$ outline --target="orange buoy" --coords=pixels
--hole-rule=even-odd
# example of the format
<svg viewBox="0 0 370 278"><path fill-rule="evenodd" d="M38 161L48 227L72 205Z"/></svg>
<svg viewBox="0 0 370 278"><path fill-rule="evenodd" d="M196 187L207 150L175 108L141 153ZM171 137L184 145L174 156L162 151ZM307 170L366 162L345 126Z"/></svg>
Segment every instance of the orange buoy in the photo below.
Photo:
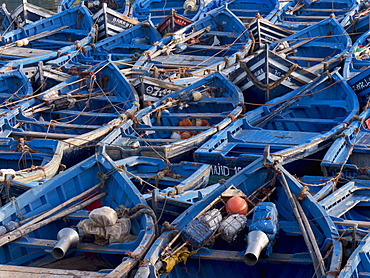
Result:
<svg viewBox="0 0 370 278"><path fill-rule="evenodd" d="M235 196L231 198L226 202L226 212L229 214L239 214L244 215L247 213L248 209L248 205L246 201L242 198L239 196Z"/></svg>

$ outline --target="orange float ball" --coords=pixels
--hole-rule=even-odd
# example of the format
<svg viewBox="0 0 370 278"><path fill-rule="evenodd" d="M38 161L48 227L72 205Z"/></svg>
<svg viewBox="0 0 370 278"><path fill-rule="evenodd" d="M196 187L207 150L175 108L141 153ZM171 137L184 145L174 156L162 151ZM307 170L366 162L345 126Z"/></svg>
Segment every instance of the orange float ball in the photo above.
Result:
<svg viewBox="0 0 370 278"><path fill-rule="evenodd" d="M239 196L235 196L231 198L226 202L226 212L229 214L241 214L243 215L247 213L248 209L248 205L246 201L242 198Z"/></svg>

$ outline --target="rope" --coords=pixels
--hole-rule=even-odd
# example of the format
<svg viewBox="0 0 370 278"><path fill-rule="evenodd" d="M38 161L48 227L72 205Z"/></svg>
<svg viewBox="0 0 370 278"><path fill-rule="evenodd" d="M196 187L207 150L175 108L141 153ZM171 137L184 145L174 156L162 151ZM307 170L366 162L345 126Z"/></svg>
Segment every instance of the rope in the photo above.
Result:
<svg viewBox="0 0 370 278"><path fill-rule="evenodd" d="M271 83L267 84L265 84L261 82L256 78L247 65L247 63L245 62L240 62L240 67L247 73L248 77L253 83L256 87L264 91L272 90L273 89L278 86L292 73L296 70L298 66L297 64L293 64L289 69L282 77L275 81ZM268 82L268 80L265 81Z"/></svg>

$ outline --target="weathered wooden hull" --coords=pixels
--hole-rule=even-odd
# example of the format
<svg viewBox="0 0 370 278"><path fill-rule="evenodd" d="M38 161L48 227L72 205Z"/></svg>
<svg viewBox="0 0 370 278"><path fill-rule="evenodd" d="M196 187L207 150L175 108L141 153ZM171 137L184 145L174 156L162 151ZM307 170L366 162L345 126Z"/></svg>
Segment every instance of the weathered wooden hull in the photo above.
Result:
<svg viewBox="0 0 370 278"><path fill-rule="evenodd" d="M326 77L322 76L299 89L274 100L261 107L247 113L244 118L237 120L224 130L216 134L207 142L200 147L194 154L194 159L199 162L214 164L216 162L223 166L232 168L237 167L244 167L259 157L263 155L266 146L270 145L270 150L274 157L282 163L288 163L307 156L328 146L332 137L341 132L352 119L359 109L357 98L354 93L338 73L334 73L332 81L326 82ZM326 113L315 113L321 110ZM346 96L341 95L346 91Z"/></svg>
<svg viewBox="0 0 370 278"><path fill-rule="evenodd" d="M186 154L198 147L213 134L229 125L237 117L242 113L242 107L237 105L243 102L243 98L239 89L226 79L223 75L216 73L205 78L176 93L169 94L153 104L139 111L136 115L139 124L135 126L129 121L116 129L103 140L99 144L104 147L108 154L112 151L119 152L124 156L138 155L165 158L168 159L178 157L179 155ZM208 88L212 88L211 94L206 93L200 100L192 100L191 92L201 90L205 93ZM168 102L169 106L165 111L156 114L156 110L163 106L163 101ZM180 122L186 119L191 123L190 126L181 126ZM184 99L184 107L181 102L177 103L178 99ZM197 119L203 122L195 125ZM185 131L187 138L186 140L185 133L182 139L180 138ZM174 101L174 105L170 104ZM205 124L204 120L209 124Z"/></svg>
<svg viewBox="0 0 370 278"><path fill-rule="evenodd" d="M260 160L233 177L220 186L202 200L197 202L178 217L171 225L175 230L165 232L158 238L149 251L145 258L150 263L140 267L135 277L189 277L189 273L198 277L207 277L211 274L215 277L224 277L226 267L229 274L235 277L258 277L262 275L267 277L308 276L314 275L315 269L309 256L291 207L282 187L285 183L294 195L298 195L303 186L280 166L275 169L281 173L274 176L274 170L268 171ZM202 247L198 248L186 245L190 252L194 250L195 254L191 253L187 260L185 269L182 261L178 264L168 273L159 273L162 264L160 260L165 253L175 250L168 244L182 244L183 233L176 242L176 234L185 230L186 225L211 208L222 208L221 204L216 202L223 200L223 195L227 196L227 190L231 184L248 196L257 188L269 188L273 178L276 187L275 196L269 199L278 206L279 218L279 238L269 258L261 258L255 266L247 266L243 261L245 241L243 232L233 243L227 243L215 235L213 247ZM323 208L308 194L300 204L311 225L315 222L315 239L320 247L325 245L327 240L333 243L333 251L328 259L324 272L340 269L342 247L336 239L338 232ZM205 229L199 230L197 238L201 238L206 233Z"/></svg>
<svg viewBox="0 0 370 278"><path fill-rule="evenodd" d="M69 169L62 174L38 187L33 188L17 198L17 208L9 204L2 208L1 224L6 224L9 220L19 221L20 214L27 218L49 210L78 195L97 184L103 185L103 187L96 189L95 193L106 195L100 199L101 205L110 207L114 209L121 205L131 208L139 204L146 206L145 201L127 177L118 171L114 171L116 165L107 157L103 155L96 155ZM113 268L105 271L105 277L110 277L116 275L126 275L138 262L148 249L155 237L153 220L145 213L132 220L131 233L138 236L135 240L130 242L106 244L102 246L91 243L81 243L69 252L77 255L82 252L97 253L114 262ZM77 224L80 220L86 219L89 212L85 207L74 214L70 214L67 221L57 220L28 234L31 241L23 239L4 245L0 249L2 264L10 263L16 265L31 266L38 266L55 261L45 249L50 249L55 245L57 232L62 228ZM78 267L70 263L68 268L72 270ZM22 252L27 252L30 256L23 257ZM109 178L103 181L98 178L105 176ZM96 175L100 172L103 176Z"/></svg>

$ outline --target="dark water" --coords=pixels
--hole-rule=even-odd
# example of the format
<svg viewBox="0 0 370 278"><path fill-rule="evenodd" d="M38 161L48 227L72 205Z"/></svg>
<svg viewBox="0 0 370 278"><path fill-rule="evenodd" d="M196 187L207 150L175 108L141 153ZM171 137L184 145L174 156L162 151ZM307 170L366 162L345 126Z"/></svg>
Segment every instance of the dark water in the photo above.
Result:
<svg viewBox="0 0 370 278"><path fill-rule="evenodd" d="M56 11L58 6L59 0L29 0L28 2L35 5L54 11ZM8 10L9 11L11 11L22 3L22 0L4 0L0 2L3 3L5 3Z"/></svg>

